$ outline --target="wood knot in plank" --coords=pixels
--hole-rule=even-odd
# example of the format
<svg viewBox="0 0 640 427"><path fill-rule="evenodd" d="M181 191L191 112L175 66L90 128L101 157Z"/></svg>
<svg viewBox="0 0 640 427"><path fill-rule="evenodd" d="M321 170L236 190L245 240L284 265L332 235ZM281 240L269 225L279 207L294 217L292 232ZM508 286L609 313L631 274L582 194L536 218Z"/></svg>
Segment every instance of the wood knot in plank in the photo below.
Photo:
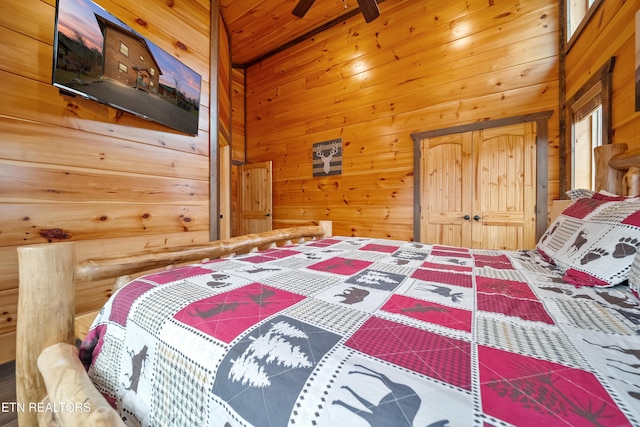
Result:
<svg viewBox="0 0 640 427"><path fill-rule="evenodd" d="M51 242L55 240L66 240L71 238L70 233L62 229L58 228L53 228L49 229L44 229L40 230L39 235Z"/></svg>

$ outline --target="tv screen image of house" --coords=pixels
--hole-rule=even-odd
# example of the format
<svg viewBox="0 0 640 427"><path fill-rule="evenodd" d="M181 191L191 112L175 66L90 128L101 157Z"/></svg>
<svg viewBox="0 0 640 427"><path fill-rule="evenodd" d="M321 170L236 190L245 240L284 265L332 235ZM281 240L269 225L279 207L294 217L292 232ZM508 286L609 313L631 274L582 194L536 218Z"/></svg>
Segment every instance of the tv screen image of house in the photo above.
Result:
<svg viewBox="0 0 640 427"><path fill-rule="evenodd" d="M55 31L53 78L53 85L63 90L116 108L191 135L197 135L200 102L201 76L177 59L136 32L91 0L58 0Z"/></svg>

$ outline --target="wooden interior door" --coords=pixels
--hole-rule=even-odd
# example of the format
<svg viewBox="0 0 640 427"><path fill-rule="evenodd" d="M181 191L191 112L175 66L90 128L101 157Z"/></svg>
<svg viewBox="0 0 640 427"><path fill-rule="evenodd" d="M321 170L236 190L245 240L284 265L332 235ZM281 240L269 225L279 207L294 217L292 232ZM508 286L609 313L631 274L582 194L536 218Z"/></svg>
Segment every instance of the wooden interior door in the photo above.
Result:
<svg viewBox="0 0 640 427"><path fill-rule="evenodd" d="M471 132L467 132L423 139L421 151L422 166L421 211L421 241L446 245L471 247L471 222L464 217L471 214L472 162L472 136Z"/></svg>
<svg viewBox="0 0 640 427"><path fill-rule="evenodd" d="M239 228L240 234L254 233L272 230L272 165L271 161L241 165L238 184Z"/></svg>
<svg viewBox="0 0 640 427"><path fill-rule="evenodd" d="M528 122L506 126L473 131L474 161L474 185L472 219L474 223L472 230L472 247L491 249L532 249L536 242L536 214L535 210L536 196L536 146L535 123Z"/></svg>
<svg viewBox="0 0 640 427"><path fill-rule="evenodd" d="M536 197L536 146L535 123L530 122L422 139L421 153L422 171L420 240L427 243L489 249L525 249L535 247L536 215L535 209Z"/></svg>

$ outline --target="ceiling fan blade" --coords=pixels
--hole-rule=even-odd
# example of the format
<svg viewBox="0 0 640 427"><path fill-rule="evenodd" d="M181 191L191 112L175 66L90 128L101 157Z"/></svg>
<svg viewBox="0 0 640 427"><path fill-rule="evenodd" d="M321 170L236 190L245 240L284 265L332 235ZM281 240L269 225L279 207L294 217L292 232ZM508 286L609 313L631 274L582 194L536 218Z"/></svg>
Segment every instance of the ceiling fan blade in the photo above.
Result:
<svg viewBox="0 0 640 427"><path fill-rule="evenodd" d="M365 22L369 23L377 18L380 14L380 12L376 0L358 0L359 7L365 19Z"/></svg>
<svg viewBox="0 0 640 427"><path fill-rule="evenodd" d="M301 18L305 15L312 5L314 4L315 0L299 0L299 1L291 13L295 16Z"/></svg>

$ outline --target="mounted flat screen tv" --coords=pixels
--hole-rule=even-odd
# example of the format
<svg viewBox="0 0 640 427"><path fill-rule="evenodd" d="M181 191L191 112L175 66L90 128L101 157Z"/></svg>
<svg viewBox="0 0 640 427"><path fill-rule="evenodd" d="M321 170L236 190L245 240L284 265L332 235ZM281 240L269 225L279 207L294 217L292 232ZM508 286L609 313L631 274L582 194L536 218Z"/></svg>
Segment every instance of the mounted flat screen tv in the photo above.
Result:
<svg viewBox="0 0 640 427"><path fill-rule="evenodd" d="M113 107L191 135L197 135L200 102L201 76L174 57L158 47L90 0L58 0L55 30L53 75L53 84L64 93L81 96Z"/></svg>

